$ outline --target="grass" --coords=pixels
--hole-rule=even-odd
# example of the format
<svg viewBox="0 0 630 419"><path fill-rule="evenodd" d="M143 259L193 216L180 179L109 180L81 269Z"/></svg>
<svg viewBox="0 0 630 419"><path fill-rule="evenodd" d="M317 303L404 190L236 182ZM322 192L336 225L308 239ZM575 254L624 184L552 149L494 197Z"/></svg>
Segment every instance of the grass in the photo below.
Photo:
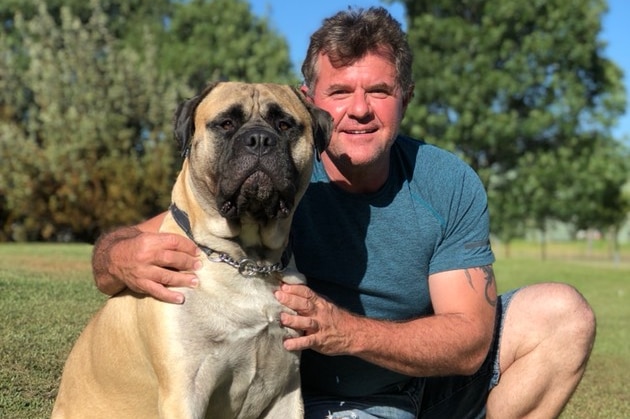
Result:
<svg viewBox="0 0 630 419"><path fill-rule="evenodd" d="M0 418L49 418L64 361L74 341L91 316L105 302L105 297L97 292L92 282L89 263L91 247L87 245L31 244L0 244L0 388ZM517 242L511 249L511 258L505 259L501 248L497 248L498 259L495 270L501 291L543 281L562 281L576 286L592 304L598 319L598 336L585 377L561 418L593 418L620 419L630 417L630 303L630 249L622 249L621 263L606 262L606 248L601 246L586 250L583 244L550 246L547 260L541 261L535 246Z"/></svg>

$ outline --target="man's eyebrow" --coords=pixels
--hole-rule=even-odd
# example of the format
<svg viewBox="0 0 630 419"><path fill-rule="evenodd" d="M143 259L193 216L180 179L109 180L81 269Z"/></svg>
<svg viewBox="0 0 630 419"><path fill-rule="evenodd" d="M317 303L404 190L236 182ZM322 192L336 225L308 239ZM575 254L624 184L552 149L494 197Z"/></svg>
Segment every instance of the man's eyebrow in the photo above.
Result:
<svg viewBox="0 0 630 419"><path fill-rule="evenodd" d="M350 89L350 86L348 84L344 84L338 83L336 84L332 84L327 87L326 90L328 92L339 90L346 90Z"/></svg>
<svg viewBox="0 0 630 419"><path fill-rule="evenodd" d="M392 85L385 82L380 82L382 83L378 83L371 85L367 86L366 90L369 91L379 90L394 91L396 87ZM331 92L339 90L350 90L355 89L348 84L335 83L329 86L326 89L327 92Z"/></svg>
<svg viewBox="0 0 630 419"><path fill-rule="evenodd" d="M391 91L395 90L395 85L391 85L387 83L383 82L382 83L378 83L374 85L370 85L366 90L382 90Z"/></svg>

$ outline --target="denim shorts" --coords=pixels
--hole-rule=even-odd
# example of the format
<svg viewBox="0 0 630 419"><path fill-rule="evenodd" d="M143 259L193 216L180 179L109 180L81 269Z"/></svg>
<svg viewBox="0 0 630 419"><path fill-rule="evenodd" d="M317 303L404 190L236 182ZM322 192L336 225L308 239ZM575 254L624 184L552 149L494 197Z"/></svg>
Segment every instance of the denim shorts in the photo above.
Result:
<svg viewBox="0 0 630 419"><path fill-rule="evenodd" d="M498 384L500 376L499 355L499 345L506 311L511 300L518 290L512 290L500 296L497 303L497 316L492 344L486 359L478 371L470 376L436 377L413 379L393 392L362 397L345 398L305 395L305 419L442 419L448 418L457 419L469 419L484 418L486 401L490 390Z"/></svg>

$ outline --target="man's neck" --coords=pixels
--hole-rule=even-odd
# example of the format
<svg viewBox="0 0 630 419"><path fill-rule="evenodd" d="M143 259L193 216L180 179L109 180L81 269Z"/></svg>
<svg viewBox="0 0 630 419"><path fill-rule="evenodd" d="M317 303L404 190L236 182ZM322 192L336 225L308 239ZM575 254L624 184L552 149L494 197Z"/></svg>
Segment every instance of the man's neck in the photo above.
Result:
<svg viewBox="0 0 630 419"><path fill-rule="evenodd" d="M328 154L324 152L321 157L324 168L331 182L347 192L354 193L373 193L379 190L386 182L389 174L389 156L367 165L358 166L354 165L343 157L336 159L332 159Z"/></svg>

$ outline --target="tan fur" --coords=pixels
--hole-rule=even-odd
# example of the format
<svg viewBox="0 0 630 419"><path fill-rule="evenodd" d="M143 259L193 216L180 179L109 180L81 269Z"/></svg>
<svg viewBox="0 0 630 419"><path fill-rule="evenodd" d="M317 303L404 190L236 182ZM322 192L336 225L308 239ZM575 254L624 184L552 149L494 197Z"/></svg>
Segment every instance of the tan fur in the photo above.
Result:
<svg viewBox="0 0 630 419"><path fill-rule="evenodd" d="M195 289L179 289L187 299L183 305L168 304L126 291L111 298L87 325L68 357L53 412L52 418L272 418L303 418L299 376L299 354L286 351L282 345L283 338L297 332L280 327L279 316L284 309L272 295L282 280L295 283L303 281L299 274L276 273L246 277L226 263L211 261L204 254L202 269L197 272L201 284ZM293 212L310 179L314 144L327 139L330 120L303 102L294 89L285 86L220 83L188 102L188 109L178 110L176 129L180 129L179 140L190 145L190 154L185 160L172 192L173 202L188 215L195 240L203 245L228 254L236 260L246 257L268 264L277 263L286 244ZM273 149L272 162L290 160L296 169L298 189L289 214L262 220L247 213L225 218L215 203L221 177L232 166L244 166L252 157L246 152L227 163L218 157L234 142L219 138L215 130L210 128L218 116L237 104L244 112L244 130L254 120L254 126L273 130L286 125L261 118L267 112L269 104L279 104L281 109L305 127L299 137L282 144L290 144L286 151ZM160 230L185 235L169 212ZM190 139L186 133L186 117L192 128ZM318 129L325 138L316 138Z"/></svg>

